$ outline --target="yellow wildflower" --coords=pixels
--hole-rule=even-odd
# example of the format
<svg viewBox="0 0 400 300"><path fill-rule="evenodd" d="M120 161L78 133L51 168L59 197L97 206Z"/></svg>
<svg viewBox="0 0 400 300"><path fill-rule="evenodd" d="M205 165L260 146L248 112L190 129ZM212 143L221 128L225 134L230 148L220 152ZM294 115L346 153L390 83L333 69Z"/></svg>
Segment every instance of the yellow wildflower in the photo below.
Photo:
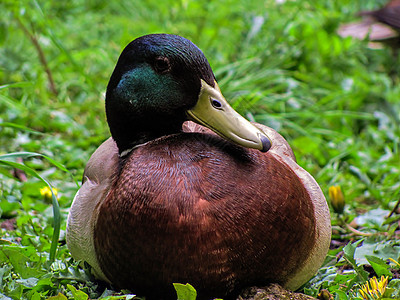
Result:
<svg viewBox="0 0 400 300"><path fill-rule="evenodd" d="M371 278L370 280L360 287L359 292L363 298L364 299L372 299L376 300L380 299L383 295L385 293L388 282L388 277L381 276L381 279L378 281L376 277Z"/></svg>
<svg viewBox="0 0 400 300"><path fill-rule="evenodd" d="M40 194L44 197L45 201L51 202L52 200L52 194L51 189L47 186L44 187L40 189ZM57 198L58 190L56 188L52 188L54 194Z"/></svg>
<svg viewBox="0 0 400 300"><path fill-rule="evenodd" d="M400 263L395 260L391 258L387 258L392 262L396 264L396 265L400 267Z"/></svg>
<svg viewBox="0 0 400 300"><path fill-rule="evenodd" d="M330 292L326 289L321 289L320 292L317 297L319 297L316 299L323 300L333 300L334 298L332 294L330 294Z"/></svg>
<svg viewBox="0 0 400 300"><path fill-rule="evenodd" d="M339 214L343 213L344 208L345 204L344 196L341 190L340 186L330 186L329 189L329 198L330 196L332 206L335 212Z"/></svg>

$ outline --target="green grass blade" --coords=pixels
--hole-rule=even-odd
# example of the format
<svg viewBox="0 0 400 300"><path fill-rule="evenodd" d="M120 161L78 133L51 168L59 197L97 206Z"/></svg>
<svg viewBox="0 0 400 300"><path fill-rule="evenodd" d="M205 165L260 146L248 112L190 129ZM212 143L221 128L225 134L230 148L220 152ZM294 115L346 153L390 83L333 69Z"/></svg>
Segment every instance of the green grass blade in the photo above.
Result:
<svg viewBox="0 0 400 300"><path fill-rule="evenodd" d="M53 218L53 233L50 251L50 260L52 263L55 259L56 251L57 251L58 241L60 233L60 227L61 223L60 210L58 202L50 183L45 179L38 174L35 170L23 164L5 160L0 158L0 164L1 164L22 170L28 174L35 177L40 180L47 185L50 189L52 193Z"/></svg>
<svg viewBox="0 0 400 300"><path fill-rule="evenodd" d="M19 130L28 132L32 134L39 135L45 135L44 133L37 131L34 130L30 128L23 125L18 124L9 122L2 122L4 123L0 123L0 127L7 127L17 129Z"/></svg>
<svg viewBox="0 0 400 300"><path fill-rule="evenodd" d="M0 160L4 160L16 158L21 158L40 157L44 158L52 164L61 170L69 174L73 180L74 180L78 187L80 187L78 182L76 181L71 173L67 168L50 157L43 154L32 152L14 152L12 153L11 153L0 155Z"/></svg>

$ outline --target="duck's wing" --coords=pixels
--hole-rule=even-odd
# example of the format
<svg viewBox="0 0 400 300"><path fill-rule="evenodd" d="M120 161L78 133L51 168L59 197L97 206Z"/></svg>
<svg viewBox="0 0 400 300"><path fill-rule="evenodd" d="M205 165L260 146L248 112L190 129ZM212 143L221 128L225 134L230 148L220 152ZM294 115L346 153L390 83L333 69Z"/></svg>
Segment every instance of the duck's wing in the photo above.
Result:
<svg viewBox="0 0 400 300"><path fill-rule="evenodd" d="M75 196L69 214L67 224L67 244L74 259L85 261L91 266L96 277L108 281L97 262L93 241L93 230L97 214L95 212L107 195L109 191L115 175L118 169L118 149L113 139L109 138L94 152L87 164L84 173L82 185Z"/></svg>
<svg viewBox="0 0 400 300"><path fill-rule="evenodd" d="M310 196L314 208L316 224L316 238L315 245L303 266L289 276L285 286L291 289L295 289L308 280L317 270L322 263L329 248L331 237L331 232L330 213L323 192L314 178L305 170L297 164L292 150L286 140L278 133L274 130L266 126L259 124L254 124L261 129L272 140L272 146L268 153L273 153L273 155L295 173L300 180Z"/></svg>
<svg viewBox="0 0 400 300"><path fill-rule="evenodd" d="M271 149L263 155L269 156L271 155L283 165L294 172L301 182L307 191L312 202L313 207L316 230L315 244L304 264L293 273L287 276L287 281L283 284L290 289L296 289L310 278L314 274L322 264L330 244L331 234L330 213L323 192L314 178L305 170L297 164L294 154L288 143L278 132L271 128L257 123L252 123L257 127L263 131L271 140ZM192 122L185 122L183 129L186 132L197 132L215 134L215 133L203 127Z"/></svg>
<svg viewBox="0 0 400 300"><path fill-rule="evenodd" d="M270 138L271 142L271 147L269 151L278 155L296 162L296 159L294 154L291 148L288 143L278 132L271 128L267 126L257 123L253 123L254 125L260 129Z"/></svg>

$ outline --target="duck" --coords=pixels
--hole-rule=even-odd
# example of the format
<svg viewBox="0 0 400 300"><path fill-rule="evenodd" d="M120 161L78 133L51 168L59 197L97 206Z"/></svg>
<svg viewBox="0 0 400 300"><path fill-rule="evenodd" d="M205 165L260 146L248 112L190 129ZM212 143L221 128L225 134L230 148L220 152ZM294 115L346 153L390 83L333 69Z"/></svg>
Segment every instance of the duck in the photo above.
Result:
<svg viewBox="0 0 400 300"><path fill-rule="evenodd" d="M135 39L123 49L110 78L105 95L106 116L111 135L93 154L85 167L82 184L71 204L67 221L66 240L70 252L74 260L87 263L95 277L120 289L128 289L149 299L177 299L173 283L190 283L197 291L197 299L235 298L245 287L277 283L290 290L296 290L309 280L321 266L329 248L331 233L330 213L323 192L313 177L296 163L295 157L288 143L278 132L264 125L250 122L234 110L223 96L210 65L202 51L187 38L170 34L149 34Z"/></svg>

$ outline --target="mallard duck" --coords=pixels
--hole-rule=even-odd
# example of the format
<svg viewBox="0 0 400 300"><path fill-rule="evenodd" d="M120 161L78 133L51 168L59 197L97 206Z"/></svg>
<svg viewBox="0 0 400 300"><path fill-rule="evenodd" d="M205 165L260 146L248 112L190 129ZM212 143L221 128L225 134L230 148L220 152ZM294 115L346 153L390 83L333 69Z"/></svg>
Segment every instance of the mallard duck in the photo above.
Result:
<svg viewBox="0 0 400 300"><path fill-rule="evenodd" d="M330 215L324 195L313 177L298 165L287 142L273 129L246 120L231 108L223 96L208 62L201 50L190 41L180 36L164 34L152 34L135 39L123 51L110 78L106 93L106 113L111 135L92 155L84 171L83 185L74 198L67 222L67 245L74 259L87 262L96 277L117 287L131 290L150 299L176 299L173 283L191 283L197 290L199 299L209 299L213 297L232 297L243 288L253 285L264 285L270 282L278 283L294 291L315 274L325 258L330 242Z"/></svg>

